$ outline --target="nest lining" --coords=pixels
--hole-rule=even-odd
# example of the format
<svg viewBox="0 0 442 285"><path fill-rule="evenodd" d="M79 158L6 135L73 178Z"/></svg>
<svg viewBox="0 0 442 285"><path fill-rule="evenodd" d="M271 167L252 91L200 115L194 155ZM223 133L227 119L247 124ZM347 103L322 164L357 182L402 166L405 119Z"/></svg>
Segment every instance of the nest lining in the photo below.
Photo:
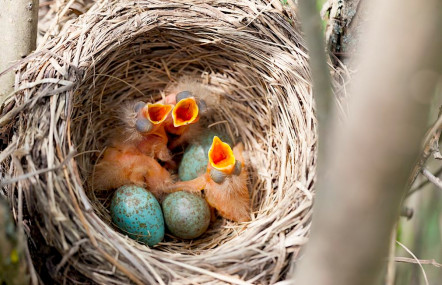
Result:
<svg viewBox="0 0 442 285"><path fill-rule="evenodd" d="M58 36L47 42L17 71L18 92L8 98L6 113L0 120L0 127L10 125L13 130L13 139L1 156L2 172L18 179L6 179L8 195L14 202L14 211L21 211L17 193L21 192L33 227L42 234L45 243L62 255L61 259L54 262L51 277L61 281L77 282L87 280L103 284L154 283L199 284L223 282L240 284L246 281L263 284L275 282L284 278L301 245L305 243L310 220L315 166L316 128L306 56L298 30L292 24L291 13L281 6L273 7L266 1L237 1L230 3L223 1L167 1L100 1L87 13L65 26ZM203 237L189 242L168 238L158 246L150 248L126 237L113 227L106 205L106 198L96 196L86 185L93 165L118 121L118 108L129 100L157 100L163 89L185 75L197 78L221 96L219 107L213 115L213 126L244 142L249 160L250 186L253 208L252 221L243 225L219 219Z"/></svg>

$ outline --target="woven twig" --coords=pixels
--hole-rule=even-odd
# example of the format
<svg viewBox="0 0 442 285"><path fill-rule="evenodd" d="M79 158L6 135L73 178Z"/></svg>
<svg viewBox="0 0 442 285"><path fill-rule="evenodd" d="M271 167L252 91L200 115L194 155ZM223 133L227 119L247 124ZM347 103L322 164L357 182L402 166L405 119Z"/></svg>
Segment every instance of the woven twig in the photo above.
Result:
<svg viewBox="0 0 442 285"><path fill-rule="evenodd" d="M64 25L68 20L74 19L78 16L84 13L91 7L95 0L39 0L39 15L38 30L37 41L40 48L49 38L58 34Z"/></svg>
<svg viewBox="0 0 442 285"><path fill-rule="evenodd" d="M180 1L143 0L132 1L98 1L88 12L66 23L58 35L42 43L35 53L17 71L16 92L8 97L4 114L0 119L0 127L8 126L13 134L8 147L0 155L4 178L3 183L17 212L17 191L23 191L30 231L41 233L42 239L30 236L37 248L43 242L55 257L46 256L45 261L52 265L51 278L69 283L87 280L103 284L126 284L131 282L149 284L274 283L282 279L291 268L290 263L305 242L309 228L315 175L316 123L306 52L293 13L278 1L246 1L198 0ZM150 248L126 237L113 227L107 207L110 198L96 197L86 183L96 161L118 120L118 109L121 104L132 99L153 100L159 98L166 85L177 81L183 75L195 76L221 95L221 101L212 118L215 126L244 142L249 159L250 189L253 205L252 222L239 224L219 219L201 238L191 241L181 241L169 236L160 245Z"/></svg>

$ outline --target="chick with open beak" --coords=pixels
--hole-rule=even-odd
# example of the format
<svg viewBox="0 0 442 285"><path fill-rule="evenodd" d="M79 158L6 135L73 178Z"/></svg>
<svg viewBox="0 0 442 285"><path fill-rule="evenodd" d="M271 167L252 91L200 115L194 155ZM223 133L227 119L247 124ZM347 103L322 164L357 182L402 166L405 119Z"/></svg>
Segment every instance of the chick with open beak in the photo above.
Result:
<svg viewBox="0 0 442 285"><path fill-rule="evenodd" d="M134 184L146 188L154 194L157 198L161 198L163 186L171 183L172 179L168 171L155 160L158 159L164 161L174 168L176 165L172 159L172 155L167 147L168 138L164 128L164 123L169 116L172 110L172 105L158 104L147 104L143 102L138 102L127 106L123 110L123 117L124 127L123 132L116 131L111 139L110 146L105 150L102 159L96 164L92 179L92 184L95 190L99 191L114 189L124 185Z"/></svg>
<svg viewBox="0 0 442 285"><path fill-rule="evenodd" d="M159 136L163 136L164 130L163 122L168 118L173 106L168 104L163 104L159 103L149 104L151 103L145 104L143 102L139 102L135 104L134 109L137 113L137 117L135 125L137 131L144 135L148 135L155 134ZM144 104L144 107L140 105Z"/></svg>
<svg viewBox="0 0 442 285"><path fill-rule="evenodd" d="M174 149L186 141L195 136L199 131L197 124L200 119L200 116L206 112L207 107L204 101L193 96L193 94L188 91L182 91L176 95L176 104L172 111L172 116L165 125L166 132L175 136L176 136L174 140L170 142L169 147L170 149Z"/></svg>
<svg viewBox="0 0 442 285"><path fill-rule="evenodd" d="M208 155L209 161L206 173L195 179L188 181L182 181L166 187L166 192L173 192L185 190L189 191L198 192L204 189L205 198L210 206L214 208L225 218L238 222L245 222L250 221L250 198L247 186L247 170L245 169L244 160L242 154L244 147L242 143L237 144L232 150L229 145L223 142L215 135Z"/></svg>
<svg viewBox="0 0 442 285"><path fill-rule="evenodd" d="M173 106L169 104L154 103L153 104L141 102L134 103L123 109L123 114L122 118L124 125L124 131L120 134L116 134L111 143L113 146L123 144L133 144L144 154L165 162L170 162L173 166L172 155L167 147L168 137L165 130L165 124L170 117Z"/></svg>
<svg viewBox="0 0 442 285"><path fill-rule="evenodd" d="M176 99L176 104L172 111L172 120L166 124L166 132L176 135L183 135L189 128L189 126L198 122L201 114L205 112L206 108L204 101L196 99L189 91L184 91L177 94Z"/></svg>

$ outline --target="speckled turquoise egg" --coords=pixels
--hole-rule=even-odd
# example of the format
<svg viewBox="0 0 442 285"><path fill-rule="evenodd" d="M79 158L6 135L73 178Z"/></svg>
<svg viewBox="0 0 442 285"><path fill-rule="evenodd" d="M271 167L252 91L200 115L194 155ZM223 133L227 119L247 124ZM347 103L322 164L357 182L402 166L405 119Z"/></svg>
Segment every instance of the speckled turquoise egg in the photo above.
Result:
<svg viewBox="0 0 442 285"><path fill-rule="evenodd" d="M162 205L165 221L168 229L174 236L185 239L193 239L203 234L207 229L210 223L210 211L207 202L202 197L183 191L170 194L163 201Z"/></svg>
<svg viewBox="0 0 442 285"><path fill-rule="evenodd" d="M130 237L147 245L152 246L160 242L164 238L165 229L164 220L160 205L152 193L143 188L132 185L124 186L117 189L113 197L111 204L111 215L113 221L121 231Z"/></svg>
<svg viewBox="0 0 442 285"><path fill-rule="evenodd" d="M182 181L186 181L191 180L196 178L205 172L207 167L208 161L208 152L212 144L214 136L218 136L222 141L228 143L232 148L233 146L230 137L224 134L217 131L211 130L207 130L199 135L198 139L188 146L185 151L181 162L179 166L178 173L179 177Z"/></svg>

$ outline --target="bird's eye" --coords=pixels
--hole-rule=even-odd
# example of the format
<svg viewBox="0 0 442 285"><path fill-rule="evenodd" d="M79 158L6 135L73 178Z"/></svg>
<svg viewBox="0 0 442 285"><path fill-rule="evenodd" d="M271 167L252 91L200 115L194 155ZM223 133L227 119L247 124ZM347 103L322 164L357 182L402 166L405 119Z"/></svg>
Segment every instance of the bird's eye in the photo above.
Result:
<svg viewBox="0 0 442 285"><path fill-rule="evenodd" d="M136 103L135 102L134 109L135 112L138 112L147 104L141 101L140 101Z"/></svg>
<svg viewBox="0 0 442 285"><path fill-rule="evenodd" d="M228 175L216 169L212 168L210 171L210 176L213 181L218 184L222 184L226 178L227 176Z"/></svg>
<svg viewBox="0 0 442 285"><path fill-rule="evenodd" d="M136 130L141 133L147 133L151 131L153 127L153 125L148 119L142 118L138 118L136 121L135 126Z"/></svg>
<svg viewBox="0 0 442 285"><path fill-rule="evenodd" d="M236 160L235 163L235 165L234 169L233 174L237 176L240 175L242 169L242 165L240 161Z"/></svg>

